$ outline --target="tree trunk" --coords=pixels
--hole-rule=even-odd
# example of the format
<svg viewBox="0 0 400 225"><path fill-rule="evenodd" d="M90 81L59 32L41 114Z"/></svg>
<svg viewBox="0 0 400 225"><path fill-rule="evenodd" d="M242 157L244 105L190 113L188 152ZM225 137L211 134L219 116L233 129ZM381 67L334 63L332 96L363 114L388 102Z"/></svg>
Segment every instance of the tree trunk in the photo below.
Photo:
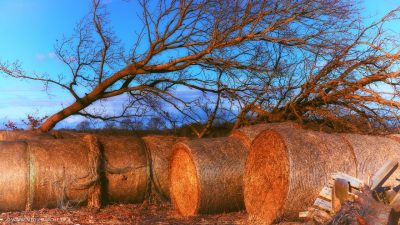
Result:
<svg viewBox="0 0 400 225"><path fill-rule="evenodd" d="M108 88L114 84L123 77L132 74L143 74L147 72L142 69L137 70L138 66L137 64L132 64L127 66L123 69L114 74L110 77L98 85L88 94L84 97L78 100L69 106L65 108L57 113L49 117L38 129L43 132L47 132L54 128L57 123L70 116L75 114L84 109L91 104L96 101L103 98L104 93Z"/></svg>
<svg viewBox="0 0 400 225"><path fill-rule="evenodd" d="M39 130L43 132L47 132L54 128L55 127L57 123L70 116L77 113L89 105L90 104L83 104L82 102L78 102L78 101L71 105L48 118L39 128Z"/></svg>

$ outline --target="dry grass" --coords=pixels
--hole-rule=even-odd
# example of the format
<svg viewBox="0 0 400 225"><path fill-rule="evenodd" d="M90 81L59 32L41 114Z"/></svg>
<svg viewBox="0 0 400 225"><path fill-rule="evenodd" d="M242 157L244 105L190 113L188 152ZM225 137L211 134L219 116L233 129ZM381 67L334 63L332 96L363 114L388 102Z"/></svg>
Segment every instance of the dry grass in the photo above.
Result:
<svg viewBox="0 0 400 225"><path fill-rule="evenodd" d="M146 204L134 205L130 204L122 205L111 205L99 210L94 210L86 208L68 210L54 209L50 210L44 209L36 211L22 212L12 212L0 214L0 224L41 224L45 225L56 224L106 224L115 225L119 224L146 225L167 225L171 224L178 225L190 225L194 224L203 225L243 225L247 224L247 216L244 212L240 212L225 214L188 217L182 217L179 213L175 211L168 205L155 205L144 203Z"/></svg>

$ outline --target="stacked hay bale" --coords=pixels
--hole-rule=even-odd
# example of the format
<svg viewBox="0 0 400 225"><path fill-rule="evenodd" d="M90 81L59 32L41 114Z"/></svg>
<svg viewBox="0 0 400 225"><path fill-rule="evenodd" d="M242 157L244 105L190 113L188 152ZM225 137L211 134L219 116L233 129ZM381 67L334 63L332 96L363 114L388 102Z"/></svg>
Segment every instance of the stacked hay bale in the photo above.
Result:
<svg viewBox="0 0 400 225"><path fill-rule="evenodd" d="M343 172L350 175L355 176L357 171L353 152L349 145L345 142L341 136L308 130L285 128L281 127L266 131L258 135L251 146L251 150L247 159L244 177L244 193L246 209L253 219L259 223L270 224L276 219L280 217L284 214L289 217L297 217L297 212L307 209L313 202L318 195L319 190L326 184L332 172Z"/></svg>
<svg viewBox="0 0 400 225"><path fill-rule="evenodd" d="M142 203L150 192L150 158L146 151L146 148L143 140L135 136L109 135L94 135L99 139L103 160L102 158L101 171L101 179L104 189L102 198L104 203ZM59 131L52 134L52 135L59 139L71 140L80 139L86 134L83 133Z"/></svg>
<svg viewBox="0 0 400 225"><path fill-rule="evenodd" d="M7 141L26 140L37 140L50 139L54 139L54 138L51 134L47 133L43 133L38 131L30 131L17 130L13 131L0 131L0 141Z"/></svg>
<svg viewBox="0 0 400 225"><path fill-rule="evenodd" d="M354 153L356 159L357 173L357 178L358 178L367 182L371 177L387 160L400 161L400 145L397 141L387 137L375 136L364 135L356 134L343 134L344 139L346 140L351 147ZM396 178L400 178L400 170L396 170L394 174L386 183L388 185L398 185Z"/></svg>
<svg viewBox="0 0 400 225"><path fill-rule="evenodd" d="M273 123L266 123L249 126L244 127L239 129L236 129L231 132L230 136L236 138L240 140L245 144L248 149L250 149L253 140L262 132L269 129L283 127L287 127L295 129L300 128L302 127L297 123L288 121L289 122Z"/></svg>
<svg viewBox="0 0 400 225"><path fill-rule="evenodd" d="M202 139L186 141L177 143L174 147L170 164L170 176L171 188L170 187L171 198L174 206L183 216L191 216L199 213L203 214L236 211L243 209L243 183L242 181L245 161L247 154L247 150L244 144L238 139L229 137L223 138Z"/></svg>
<svg viewBox="0 0 400 225"><path fill-rule="evenodd" d="M104 201L108 203L142 203L145 199L149 191L150 181L150 174L149 159L143 142L140 138L132 136L111 136L97 135L101 145L104 159L102 179L103 185L105 189L103 193Z"/></svg>
<svg viewBox="0 0 400 225"><path fill-rule="evenodd" d="M23 142L0 142L0 172L0 211L12 211L25 210L28 204L29 196L29 161L27 153L27 144Z"/></svg>
<svg viewBox="0 0 400 225"><path fill-rule="evenodd" d="M97 140L92 136L87 136L84 141L45 140L37 141L15 142L8 141L0 143L0 156L3 163L1 165L2 172L0 176L1 181L0 194L0 211L25 210L60 207L66 207L74 205L87 205L90 207L100 207L100 188L98 167L100 160L100 150L98 147Z"/></svg>
<svg viewBox="0 0 400 225"><path fill-rule="evenodd" d="M176 143L182 141L189 140L186 138L170 136L146 136L142 138L145 144L150 159L150 164L151 172L150 176L152 185L151 184L151 189L153 194L152 197L154 197L158 200L166 202L170 201L170 194L169 190L170 186L169 173L169 164L171 157L173 148L171 147Z"/></svg>

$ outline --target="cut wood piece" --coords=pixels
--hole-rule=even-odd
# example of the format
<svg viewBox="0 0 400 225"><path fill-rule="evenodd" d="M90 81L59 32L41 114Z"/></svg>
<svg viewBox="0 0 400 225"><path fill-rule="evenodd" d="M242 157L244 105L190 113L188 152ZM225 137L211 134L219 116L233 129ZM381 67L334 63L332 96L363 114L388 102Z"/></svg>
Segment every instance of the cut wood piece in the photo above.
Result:
<svg viewBox="0 0 400 225"><path fill-rule="evenodd" d="M299 212L299 218L309 218L311 215L312 214L308 211L303 211L305 212Z"/></svg>
<svg viewBox="0 0 400 225"><path fill-rule="evenodd" d="M314 207L315 206L323 210L325 210L329 212L333 212L332 205L333 204L329 201L319 198L317 198L314 203Z"/></svg>
<svg viewBox="0 0 400 225"><path fill-rule="evenodd" d="M347 174L342 173L338 172L340 173L333 173L332 176L333 179L337 179L338 178L346 180L349 182L351 187L353 188L360 189L365 186L364 182L363 181L359 179L354 177Z"/></svg>
<svg viewBox="0 0 400 225"><path fill-rule="evenodd" d="M371 185L371 190L374 190L379 187L383 185L390 177L395 171L398 167L398 163L397 161L387 160L383 166L372 176Z"/></svg>
<svg viewBox="0 0 400 225"><path fill-rule="evenodd" d="M336 178L334 184L332 194L332 207L334 211L334 212L338 212L340 210L341 206L346 199L348 199L349 195L349 191L350 189L349 183L347 180L339 178Z"/></svg>
<svg viewBox="0 0 400 225"><path fill-rule="evenodd" d="M332 198L332 188L330 187L325 186L321 191L319 194L319 196L327 200L330 200L331 202Z"/></svg>

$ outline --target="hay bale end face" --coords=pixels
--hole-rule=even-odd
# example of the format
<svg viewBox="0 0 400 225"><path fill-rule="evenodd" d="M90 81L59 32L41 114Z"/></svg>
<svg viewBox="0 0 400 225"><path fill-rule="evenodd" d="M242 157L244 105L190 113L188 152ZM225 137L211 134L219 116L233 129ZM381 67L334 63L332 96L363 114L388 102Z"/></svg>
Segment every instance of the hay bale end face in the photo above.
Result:
<svg viewBox="0 0 400 225"><path fill-rule="evenodd" d="M21 211L26 209L29 195L28 196L29 178L29 162L27 152L27 145L23 142L0 142L0 203L0 211Z"/></svg>
<svg viewBox="0 0 400 225"><path fill-rule="evenodd" d="M151 173L152 191L163 201L170 201L170 195L169 190L170 186L169 173L169 164L171 157L173 149L173 145L178 142L188 140L187 138L178 137L170 136L146 136L142 138L145 143L147 151L147 154L149 154L151 159Z"/></svg>
<svg viewBox="0 0 400 225"><path fill-rule="evenodd" d="M98 184L98 179L97 166L90 163L92 154L88 152L86 143L79 141L67 140L69 141L44 139L40 141L29 140L24 142L9 141L5 142L0 142L0 157L2 162L0 166L1 171L0 176L0 211L18 211L36 209L62 207L81 205L87 205L89 198L96 199L93 195L93 190ZM97 202L100 202L98 195ZM99 154L97 152L94 157Z"/></svg>
<svg viewBox="0 0 400 225"><path fill-rule="evenodd" d="M237 138L243 142L248 149L250 149L252 141L263 131L278 127L283 127L300 128L300 125L294 122L283 122L281 123L266 123L249 126L248 126L238 129L233 130L230 135L232 137Z"/></svg>
<svg viewBox="0 0 400 225"><path fill-rule="evenodd" d="M244 205L243 200L243 180L244 165L247 154L246 147L236 138L226 138L199 139L177 143L174 147L170 164L170 179L171 185L170 189L171 197L174 206L182 215L187 216L198 214L213 214L225 212L237 211L243 209Z"/></svg>
<svg viewBox="0 0 400 225"><path fill-rule="evenodd" d="M244 195L246 208L251 217L257 218L267 224L271 224L277 219L284 215L290 218L296 218L299 212L308 208L313 202L318 195L319 191L328 180L332 172L343 172L354 176L356 172L354 157L351 149L341 136L328 134L315 131L280 127L265 131L258 135L253 142L246 163L246 167L244 177Z"/></svg>

